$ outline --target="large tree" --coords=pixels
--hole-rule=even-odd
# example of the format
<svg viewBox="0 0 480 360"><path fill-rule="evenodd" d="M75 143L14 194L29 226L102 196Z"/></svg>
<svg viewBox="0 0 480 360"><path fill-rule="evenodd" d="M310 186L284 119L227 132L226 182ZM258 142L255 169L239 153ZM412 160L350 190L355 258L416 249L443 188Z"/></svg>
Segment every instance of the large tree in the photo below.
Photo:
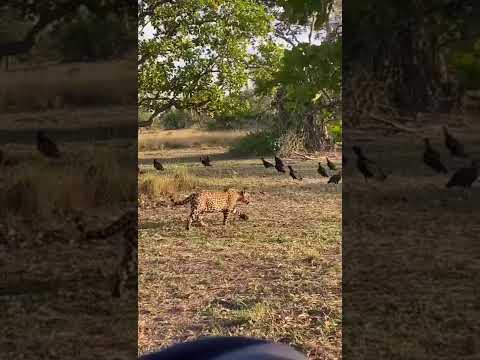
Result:
<svg viewBox="0 0 480 360"><path fill-rule="evenodd" d="M379 84L381 103L397 109L393 114L413 115L419 111L436 111L440 105L439 99L446 97L451 91L452 80L446 64L449 50L453 43L479 35L478 15L480 10L473 0L434 0L422 1L408 0L404 1L382 0L351 0L345 10L344 17L347 40L344 50L344 67L349 76L345 78L345 88L349 91L363 91L355 81L356 74L363 72L367 73L365 81L369 79ZM358 113L354 107L349 105L352 114ZM355 119L344 119L350 121Z"/></svg>
<svg viewBox="0 0 480 360"><path fill-rule="evenodd" d="M28 28L22 37L16 37L12 39L0 39L0 58L11 56L16 56L22 54L29 53L36 42L38 35L47 28L60 22L67 22L77 16L79 7L84 6L93 14L103 17L110 13L115 13L120 15L125 18L134 17L137 11L137 6L136 2L128 0L105 0L101 1L95 0L38 0L34 1L28 0L12 0L0 5L0 14L14 14L17 22L22 22L26 24Z"/></svg>
<svg viewBox="0 0 480 360"><path fill-rule="evenodd" d="M337 1L308 1L300 2L292 0L278 0L270 3L271 10L276 14L277 22L275 32L276 37L286 43L286 49L279 63L271 66L271 72L259 72L257 80L258 90L262 92L271 91L275 99L275 104L277 108L278 128L280 132L293 131L297 134L292 137L295 143L308 150L314 151L323 149L329 142L326 126L329 122L341 120L341 94L342 64L341 41L341 3Z"/></svg>
<svg viewBox="0 0 480 360"><path fill-rule="evenodd" d="M151 113L150 122L159 115L173 108L181 110L190 109L213 112L221 110L226 100L241 92L247 86L249 73L259 60L256 49L268 43L273 19L267 12L265 6L253 0L201 0L165 1L145 0L140 3L139 12L139 105L141 109Z"/></svg>

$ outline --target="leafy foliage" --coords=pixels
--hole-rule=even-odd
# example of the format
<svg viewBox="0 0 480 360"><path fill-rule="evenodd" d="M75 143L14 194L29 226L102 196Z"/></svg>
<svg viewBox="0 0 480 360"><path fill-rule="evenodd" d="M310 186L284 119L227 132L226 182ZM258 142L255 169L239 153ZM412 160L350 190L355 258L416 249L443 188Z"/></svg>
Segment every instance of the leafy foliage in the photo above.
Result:
<svg viewBox="0 0 480 360"><path fill-rule="evenodd" d="M342 142L342 125L340 121L335 121L331 123L330 123L328 127L328 130L331 135L332 136L335 143L339 143Z"/></svg>
<svg viewBox="0 0 480 360"><path fill-rule="evenodd" d="M251 133L244 137L237 143L231 147L230 151L233 155L240 156L247 156L251 155L260 156L264 156L273 154L279 150L278 137L276 134L270 131L260 131L262 132Z"/></svg>
<svg viewBox="0 0 480 360"><path fill-rule="evenodd" d="M259 93L266 94L274 94L279 118L277 129L281 132L286 132L291 129L296 129L299 136L305 136L305 149L318 149L322 142L319 137L327 138L324 125L332 120L338 120L341 112L342 52L341 34L336 31L327 36L318 44L312 42L312 29L329 28L330 22L337 19L331 18L334 2L330 1L303 2L289 1L283 1L285 11L281 17L285 21L290 21L294 25L301 24L310 29L309 42L299 41L294 34L289 42L290 48L284 50L282 56L270 60L272 72L261 71L257 72L256 88Z"/></svg>
<svg viewBox="0 0 480 360"><path fill-rule="evenodd" d="M74 19L69 23L60 28L57 42L57 46L60 50L60 54L64 61L78 61L107 59L119 54L127 50L130 36L125 26L123 21L116 16L112 15L104 17L99 17L89 12Z"/></svg>
<svg viewBox="0 0 480 360"><path fill-rule="evenodd" d="M175 110L167 113L161 118L163 127L168 130L175 129L180 129L185 128L192 123L192 118L191 114L187 111L183 110Z"/></svg>
<svg viewBox="0 0 480 360"><path fill-rule="evenodd" d="M292 110L311 107L316 105L323 101L331 103L334 98L339 99L341 90L341 41L330 43L325 42L319 45L302 44L290 50L286 50L282 63L278 71L274 74L273 78L269 83L274 86L284 86L287 90L287 96L288 102Z"/></svg>
<svg viewBox="0 0 480 360"><path fill-rule="evenodd" d="M449 59L449 63L463 87L467 89L480 89L480 38L476 41L472 41L468 46L461 49L455 49L452 53Z"/></svg>
<svg viewBox="0 0 480 360"><path fill-rule="evenodd" d="M145 1L140 10L139 30L141 38L139 45L139 103L142 108L147 109L155 116L173 107L180 109L194 109L212 112L220 112L227 103L226 98L230 100L247 85L249 69L256 64L257 58L251 49L267 41L273 18L267 14L264 6L252 0L235 0L231 1L221 0L187 0L177 3L158 3L154 1ZM153 28L153 38L145 37L146 22Z"/></svg>

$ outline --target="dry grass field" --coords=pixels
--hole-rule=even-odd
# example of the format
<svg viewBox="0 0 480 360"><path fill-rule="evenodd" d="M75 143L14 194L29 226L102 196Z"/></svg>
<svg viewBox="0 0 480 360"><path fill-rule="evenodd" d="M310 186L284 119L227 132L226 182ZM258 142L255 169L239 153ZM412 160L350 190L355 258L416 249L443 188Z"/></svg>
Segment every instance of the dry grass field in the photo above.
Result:
<svg viewBox="0 0 480 360"><path fill-rule="evenodd" d="M80 107L130 104L136 103L137 95L137 79L136 63L125 61L115 61L117 62L55 64L32 67L22 68L17 71L2 72L0 79L0 111L4 113L19 111L34 111L61 110L66 107Z"/></svg>
<svg viewBox="0 0 480 360"><path fill-rule="evenodd" d="M365 182L354 168L354 156L348 147L343 153L351 162L345 166L343 196L343 228L344 334L344 355L361 360L377 358L400 359L476 359L480 350L478 339L480 339L478 295L479 253L478 233L480 226L478 211L480 200L480 185L478 180L465 195L461 189L446 189L445 185L454 171L470 162L450 157L445 147L441 127L438 123L414 134L398 134L394 136L383 136L379 134L359 133L344 142L350 145L358 144L363 147L366 155L380 162L390 174L385 183ZM422 159L424 135L430 137L432 144L440 153L450 171L448 175L438 175L424 165ZM473 158L480 158L479 127L458 128L451 124L451 131L464 145Z"/></svg>
<svg viewBox="0 0 480 360"><path fill-rule="evenodd" d="M291 344L308 355L310 359L339 359L341 355L341 185L326 185L326 180L316 173L317 163L311 160L287 159L304 178L302 182L296 181L271 169L265 169L258 158L231 159L223 146L209 146L201 143L188 148L151 150L139 153L140 168L145 172L139 179L139 192L141 199L139 214L139 352L143 353L204 335L243 335L260 337ZM167 192L179 199L197 189L214 189L221 190L226 187L241 189L246 187L252 197L251 204L238 207L250 217L247 221L236 218L229 226L223 228L221 214L212 214L205 217L208 228L193 227L189 232L184 229L189 207L165 207L160 202L167 200ZM164 173L153 170L152 158L160 158L166 167ZM199 161L199 155L211 155L213 167L205 168ZM161 131L159 139L176 138L175 131L167 136ZM340 163L341 157L330 154L336 163ZM179 132L179 141L184 142L184 132ZM157 140L154 133L149 133L147 138ZM141 133L139 143L145 142ZM237 137L226 134L225 138Z"/></svg>
<svg viewBox="0 0 480 360"><path fill-rule="evenodd" d="M112 274L119 261L120 238L116 237L93 243L84 243L72 220L68 215L79 214L89 230L104 226L118 215L106 204L135 203L131 196L136 193L134 175L131 180L119 176L128 172L124 166L134 162L128 158L136 154L112 143L80 146L69 143L60 143L60 147L66 157L57 162L42 158L35 153L33 146L3 146L3 151L8 150L8 154L23 152L22 162L16 166L2 169L0 188L1 213L0 230L0 306L2 314L2 326L0 330L0 347L5 358L25 358L74 359L111 358L126 359L136 355L136 347L131 344L136 339L137 305L136 294L119 300L111 298ZM87 174L88 167L93 163L99 171L92 177ZM112 149L116 149L115 159L124 158L117 163L112 161ZM117 180L112 174L119 174Z"/></svg>
<svg viewBox="0 0 480 360"><path fill-rule="evenodd" d="M196 148L207 147L218 146L223 147L227 146L246 135L246 131L239 130L237 131L209 131L190 128L191 129L171 130L152 130L142 131L139 140L139 151L144 152L151 150L156 151L171 148L182 149L190 147Z"/></svg>

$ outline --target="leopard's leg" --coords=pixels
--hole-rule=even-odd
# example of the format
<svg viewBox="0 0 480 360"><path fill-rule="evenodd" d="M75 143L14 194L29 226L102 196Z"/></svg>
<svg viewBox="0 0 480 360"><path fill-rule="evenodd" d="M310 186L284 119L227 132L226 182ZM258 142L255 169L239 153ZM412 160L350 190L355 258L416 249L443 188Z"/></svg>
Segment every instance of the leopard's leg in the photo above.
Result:
<svg viewBox="0 0 480 360"><path fill-rule="evenodd" d="M126 264L127 260L122 261L122 264L118 268L115 276L113 289L112 292L112 296L117 298L121 296L126 288L128 283L136 281L137 272L136 269L137 269L134 263L137 259L130 258Z"/></svg>
<svg viewBox="0 0 480 360"><path fill-rule="evenodd" d="M115 275L114 284L112 292L112 297L119 297L121 296L129 281L136 282L138 266L137 265L137 243L136 239L137 235L137 229L126 230L124 237L126 243L126 247L121 261L117 268L116 274Z"/></svg>
<svg viewBox="0 0 480 360"><path fill-rule="evenodd" d="M235 208L231 211L232 217L233 215L232 219L234 223L236 223L236 219L240 214L236 208Z"/></svg>
<svg viewBox="0 0 480 360"><path fill-rule="evenodd" d="M228 210L224 210L223 213L223 225L226 226L227 224L228 218L230 211Z"/></svg>
<svg viewBox="0 0 480 360"><path fill-rule="evenodd" d="M112 292L112 296L116 298L120 297L122 294L126 284L128 277L128 271L127 267L125 263L125 256L124 258L117 268L114 280L114 284Z"/></svg>
<svg viewBox="0 0 480 360"><path fill-rule="evenodd" d="M190 215L187 221L186 230L190 230L191 226L193 220L191 216Z"/></svg>
<svg viewBox="0 0 480 360"><path fill-rule="evenodd" d="M200 225L200 226L204 227L208 227L208 225L204 222L202 218L202 214L199 214L198 217L198 221Z"/></svg>
<svg viewBox="0 0 480 360"><path fill-rule="evenodd" d="M194 208L193 208L189 217L187 223L186 229L189 230L193 222L199 222L200 212L198 209Z"/></svg>

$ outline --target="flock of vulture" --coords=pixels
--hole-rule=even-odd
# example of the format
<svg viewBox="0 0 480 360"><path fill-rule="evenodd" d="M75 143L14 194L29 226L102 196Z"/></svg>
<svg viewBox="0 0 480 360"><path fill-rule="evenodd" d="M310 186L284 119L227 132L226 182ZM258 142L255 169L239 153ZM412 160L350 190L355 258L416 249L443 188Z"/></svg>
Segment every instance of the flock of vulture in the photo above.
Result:
<svg viewBox="0 0 480 360"><path fill-rule="evenodd" d="M340 182L342 176L340 171L337 173L332 175L331 172L337 170L336 165L332 162L326 157L327 168L323 167L321 162L318 163L318 167L317 172L323 177L329 177L328 183L332 183L337 184ZM280 173L286 173L285 165L282 159L281 159L276 156L274 158L275 164L267 161L263 158L261 158L263 164L265 168L274 168ZM290 177L295 180L302 180L302 177L295 171L291 165L287 165L289 172Z"/></svg>
<svg viewBox="0 0 480 360"><path fill-rule="evenodd" d="M454 173L446 185L447 188L458 187L470 188L479 175L479 162L476 160L472 160L469 166L461 168ZM367 158L359 146L353 146L353 150L357 158L357 168L364 177L366 182L368 178L374 178L383 181L388 177L380 166L372 160ZM448 170L442 161L440 153L433 148L428 138L424 138L425 149L423 155L423 163L436 172L442 174L448 174ZM468 159L468 155L465 151L464 145L451 134L445 126L442 127L445 141L445 145L452 157L459 158ZM342 161L346 162L345 156Z"/></svg>
<svg viewBox="0 0 480 360"><path fill-rule="evenodd" d="M261 158L263 166L266 168L274 168L280 173L286 173L286 169L288 168L290 177L294 180L302 181L304 179L298 173L290 164L286 166L283 160L276 156L274 158L275 164L268 161L263 158ZM337 170L337 166L326 157L327 168L322 166L321 162L318 163L318 167L317 172L323 177L329 177L328 183L338 184L341 180L342 176L341 170L336 173L332 175L331 172ZM211 160L208 155L200 157L200 162L206 167L212 166ZM165 169L161 162L157 159L153 159L153 164L154 168L159 171L164 171ZM140 169L137 166L137 172L142 173Z"/></svg>
<svg viewBox="0 0 480 360"><path fill-rule="evenodd" d="M365 156L362 149L358 146L353 146L353 150L357 158L357 168L364 177L366 182L369 178L374 178L382 181L386 180L387 176L380 166L374 161ZM476 160L472 160L469 166L461 168L454 173L446 185L447 189L454 186L467 188L471 187L479 175L479 167L480 163ZM426 165L437 173L448 174L448 170L442 161L440 153L433 148L428 138L424 139L425 146L423 157L423 161ZM60 152L57 146L51 139L47 137L43 131L39 130L36 135L37 145L37 150L46 157L51 158L60 158ZM465 150L464 145L450 133L444 125L443 130L445 141L445 146L453 157L467 159L468 155ZM287 168L292 179L301 181L302 177L298 173L290 164L286 166L283 160L276 156L274 158L275 164L261 158L264 168L274 168L280 173L286 173ZM332 174L338 167L327 158L326 159L327 168L319 161L317 172L323 177L329 177L328 183L338 184L342 177L342 171ZM2 151L0 149L0 164L6 166L11 165L15 165L13 159L5 159ZM200 162L206 167L213 166L208 155L200 158ZM154 159L153 164L156 170L163 171L164 167L158 159ZM342 165L345 166L347 162L345 155L342 159ZM137 167L138 172L142 171Z"/></svg>

